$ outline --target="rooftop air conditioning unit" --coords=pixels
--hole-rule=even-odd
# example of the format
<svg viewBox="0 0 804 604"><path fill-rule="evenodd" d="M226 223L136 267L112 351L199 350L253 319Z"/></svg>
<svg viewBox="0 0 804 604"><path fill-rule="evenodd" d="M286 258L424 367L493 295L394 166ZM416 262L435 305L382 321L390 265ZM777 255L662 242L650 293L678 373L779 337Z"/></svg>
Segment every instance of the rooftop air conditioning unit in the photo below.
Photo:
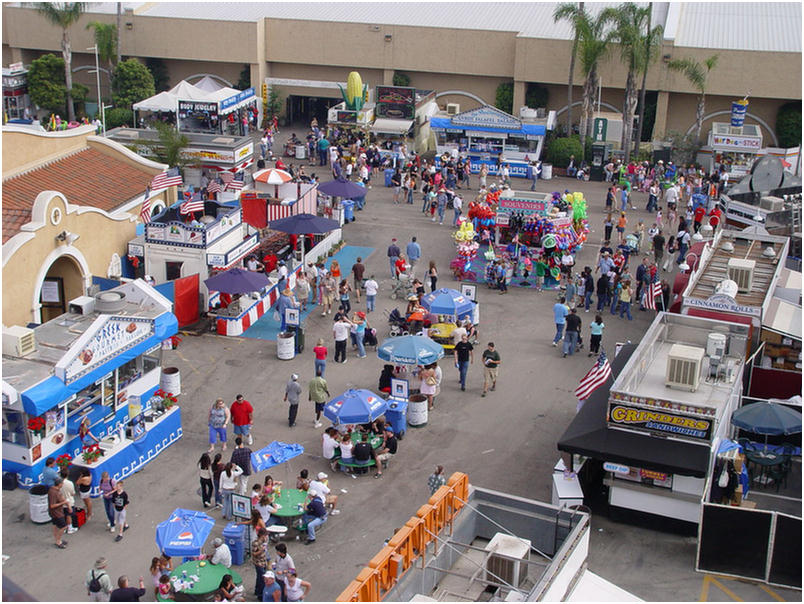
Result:
<svg viewBox="0 0 804 604"><path fill-rule="evenodd" d="M729 279L737 283L739 293L746 293L751 291L752 285L753 275L756 263L754 260L748 260L736 258L732 258L728 260L727 270Z"/></svg>
<svg viewBox="0 0 804 604"><path fill-rule="evenodd" d="M773 212L784 211L784 201L782 198L773 196L765 196L760 199L760 208L767 211Z"/></svg>
<svg viewBox="0 0 804 604"><path fill-rule="evenodd" d="M450 115L456 115L460 113L460 105L457 103L448 103L446 106L447 114Z"/></svg>
<svg viewBox="0 0 804 604"><path fill-rule="evenodd" d="M668 354L666 377L665 383L667 387L693 392L697 390L700 378L702 361L706 352L703 348L688 346L680 344L674 344Z"/></svg>
<svg viewBox="0 0 804 604"><path fill-rule="evenodd" d="M91 296L81 296L72 300L68 304L68 312L81 315L89 315L94 312L95 304L95 298Z"/></svg>
<svg viewBox="0 0 804 604"><path fill-rule="evenodd" d="M528 569L526 561L530 559L531 541L500 533L497 533L485 547L485 551L489 553L486 565L486 579L498 583L506 583L519 588L528 577Z"/></svg>
<svg viewBox="0 0 804 604"><path fill-rule="evenodd" d="M36 350L34 330L19 326L3 327L2 351L4 355L22 357Z"/></svg>

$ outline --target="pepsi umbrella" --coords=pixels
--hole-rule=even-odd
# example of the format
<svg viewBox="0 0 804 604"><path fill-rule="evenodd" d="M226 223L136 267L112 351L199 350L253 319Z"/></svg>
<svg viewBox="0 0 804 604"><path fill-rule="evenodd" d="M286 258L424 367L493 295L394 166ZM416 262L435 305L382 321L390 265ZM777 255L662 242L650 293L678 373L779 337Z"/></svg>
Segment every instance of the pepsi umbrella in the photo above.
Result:
<svg viewBox="0 0 804 604"><path fill-rule="evenodd" d="M456 316L461 318L467 315L472 316L475 303L456 290L447 288L441 288L424 296L421 301L422 306L426 308L431 313L435 314Z"/></svg>
<svg viewBox="0 0 804 604"><path fill-rule="evenodd" d="M353 424L368 423L381 416L387 409L387 401L366 389L350 389L328 402L324 408L324 415L336 424Z"/></svg>
<svg viewBox="0 0 804 604"><path fill-rule="evenodd" d="M264 274L240 268L234 268L203 281L209 290L230 294L240 294L258 291L270 285L271 283L268 277Z"/></svg>
<svg viewBox="0 0 804 604"><path fill-rule="evenodd" d="M787 435L800 433L802 428L802 417L801 413L782 405L767 401L744 405L733 413L731 419L732 424L747 431L757 434L770 435Z"/></svg>
<svg viewBox="0 0 804 604"><path fill-rule="evenodd" d="M344 198L361 197L366 195L366 189L363 187L345 179L337 179L323 183L318 186L318 191L328 196Z"/></svg>
<svg viewBox="0 0 804 604"><path fill-rule="evenodd" d="M214 526L215 522L210 516L203 512L178 508L176 508L167 520L157 525L156 530L156 544L163 553L169 556L194 557L199 556L206 539Z"/></svg>
<svg viewBox="0 0 804 604"><path fill-rule="evenodd" d="M303 446L299 444L287 444L282 442L274 441L265 447L255 452L251 452L251 464L255 472L263 471L280 464L300 455L304 452Z"/></svg>
<svg viewBox="0 0 804 604"><path fill-rule="evenodd" d="M396 364L421 365L427 365L435 362L444 356L445 352L441 345L428 337L415 335L387 338L378 348L378 358Z"/></svg>

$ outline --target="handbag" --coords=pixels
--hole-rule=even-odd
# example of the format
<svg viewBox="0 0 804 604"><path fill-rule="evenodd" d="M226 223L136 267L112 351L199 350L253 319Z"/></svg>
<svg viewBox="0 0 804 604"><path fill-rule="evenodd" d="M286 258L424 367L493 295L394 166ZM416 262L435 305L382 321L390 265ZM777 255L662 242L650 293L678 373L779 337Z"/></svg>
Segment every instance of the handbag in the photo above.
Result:
<svg viewBox="0 0 804 604"><path fill-rule="evenodd" d="M425 383L430 386L435 386L437 383L435 376L429 376L425 379Z"/></svg>
<svg viewBox="0 0 804 604"><path fill-rule="evenodd" d="M728 487L729 483L729 475L728 468L727 464L724 464L723 469L719 477L718 482L718 486L722 488Z"/></svg>

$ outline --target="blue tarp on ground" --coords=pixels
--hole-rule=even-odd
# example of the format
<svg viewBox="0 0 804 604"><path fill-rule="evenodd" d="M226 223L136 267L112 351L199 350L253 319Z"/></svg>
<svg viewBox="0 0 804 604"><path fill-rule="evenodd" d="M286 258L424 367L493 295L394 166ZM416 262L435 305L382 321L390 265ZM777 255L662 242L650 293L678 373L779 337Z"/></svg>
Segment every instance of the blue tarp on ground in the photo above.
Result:
<svg viewBox="0 0 804 604"><path fill-rule="evenodd" d="M290 444L274 441L265 447L251 454L251 463L254 471L259 472L270 468L285 462L300 455L304 452L303 446L299 444Z"/></svg>

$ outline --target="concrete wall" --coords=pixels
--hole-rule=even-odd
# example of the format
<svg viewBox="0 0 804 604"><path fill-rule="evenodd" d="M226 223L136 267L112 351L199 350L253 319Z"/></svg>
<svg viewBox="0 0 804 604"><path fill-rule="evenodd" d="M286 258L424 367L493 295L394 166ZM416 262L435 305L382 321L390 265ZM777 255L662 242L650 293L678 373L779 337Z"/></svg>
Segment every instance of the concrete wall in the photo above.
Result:
<svg viewBox="0 0 804 604"><path fill-rule="evenodd" d="M52 133L41 133L30 130L24 130L14 131L13 128L5 129L2 137L6 152L2 154L2 170L4 179L26 170L61 157L67 154L78 151L87 147L87 137L95 133L95 128L91 126L85 126L65 131Z"/></svg>

